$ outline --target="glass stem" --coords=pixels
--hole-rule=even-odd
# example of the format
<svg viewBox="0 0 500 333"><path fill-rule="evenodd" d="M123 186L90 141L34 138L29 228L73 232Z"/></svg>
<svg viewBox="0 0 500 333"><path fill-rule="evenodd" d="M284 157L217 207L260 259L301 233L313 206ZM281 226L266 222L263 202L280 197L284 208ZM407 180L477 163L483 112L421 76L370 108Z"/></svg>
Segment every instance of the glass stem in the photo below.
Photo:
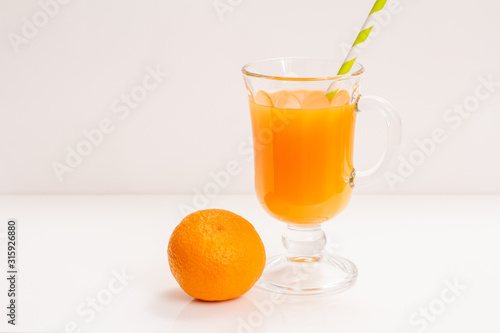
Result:
<svg viewBox="0 0 500 333"><path fill-rule="evenodd" d="M287 252L286 256L288 261L299 262L316 262L321 260L326 242L326 237L320 225L316 225L309 227L302 227L291 225L289 225L283 234L282 239L283 244Z"/></svg>

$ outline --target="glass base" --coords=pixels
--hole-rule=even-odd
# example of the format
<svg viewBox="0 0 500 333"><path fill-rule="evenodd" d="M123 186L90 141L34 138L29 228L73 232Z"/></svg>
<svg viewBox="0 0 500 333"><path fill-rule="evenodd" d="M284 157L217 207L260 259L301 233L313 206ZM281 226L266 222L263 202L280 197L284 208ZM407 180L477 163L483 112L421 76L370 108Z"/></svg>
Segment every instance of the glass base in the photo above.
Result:
<svg viewBox="0 0 500 333"><path fill-rule="evenodd" d="M269 258L263 273L256 285L266 290L291 295L319 295L337 293L345 290L353 286L357 278L358 270L352 262L342 257L327 253L324 249L326 241L324 234L319 226L309 228L289 226L282 239L288 253Z"/></svg>

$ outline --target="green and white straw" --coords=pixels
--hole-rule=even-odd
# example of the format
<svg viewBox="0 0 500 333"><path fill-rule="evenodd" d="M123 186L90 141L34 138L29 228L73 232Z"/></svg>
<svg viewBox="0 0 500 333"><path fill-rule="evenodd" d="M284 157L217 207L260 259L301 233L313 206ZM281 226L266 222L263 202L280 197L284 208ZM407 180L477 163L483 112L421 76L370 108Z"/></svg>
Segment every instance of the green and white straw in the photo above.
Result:
<svg viewBox="0 0 500 333"><path fill-rule="evenodd" d="M374 5L369 14L364 24L356 38L341 67L337 74L338 75L342 75L346 74L350 71L360 52L361 48L361 44L367 40L370 33L374 25L376 17L376 13L382 10L386 4L387 0L377 0ZM336 94L340 87L340 83L336 81L329 86L326 96L330 99Z"/></svg>

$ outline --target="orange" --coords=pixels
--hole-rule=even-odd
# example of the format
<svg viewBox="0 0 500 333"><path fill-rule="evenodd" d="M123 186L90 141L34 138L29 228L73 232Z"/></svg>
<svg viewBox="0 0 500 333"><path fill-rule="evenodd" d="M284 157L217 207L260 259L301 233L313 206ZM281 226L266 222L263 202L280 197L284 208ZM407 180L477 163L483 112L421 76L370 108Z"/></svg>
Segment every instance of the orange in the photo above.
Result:
<svg viewBox="0 0 500 333"><path fill-rule="evenodd" d="M198 299L208 301L220 301L239 297L248 291L260 277L264 268L266 259L264 246L258 234L254 228L247 220L232 212L220 209L208 209L195 212L185 217L172 233L168 246L168 258L171 271L176 280L184 291L191 296Z"/></svg>

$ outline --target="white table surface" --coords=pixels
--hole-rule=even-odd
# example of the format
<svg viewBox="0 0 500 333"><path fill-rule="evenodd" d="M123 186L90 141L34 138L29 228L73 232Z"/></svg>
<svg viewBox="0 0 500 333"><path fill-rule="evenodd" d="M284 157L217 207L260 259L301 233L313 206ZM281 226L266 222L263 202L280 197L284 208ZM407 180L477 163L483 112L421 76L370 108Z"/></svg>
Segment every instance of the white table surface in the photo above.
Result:
<svg viewBox="0 0 500 333"><path fill-rule="evenodd" d="M7 219L16 218L19 224L18 241L18 324L14 327L6 323L7 280L0 279L0 303L3 309L0 318L0 331L15 332L260 332L391 332L395 333L432 332L500 332L500 292L500 196L372 196L354 195L348 208L337 218L324 224L324 229L332 242L331 250L352 260L359 268L359 278L354 288L337 296L300 298L271 298L271 294L254 288L244 296L232 301L209 303L193 300L180 289L169 271L166 251L170 233L182 218L178 205L191 203L192 196L0 196L0 234L6 232ZM220 196L211 200L210 207L228 209L248 219L261 235L269 255L281 252L280 236L285 225L274 220L263 211L254 196ZM6 273L6 243L3 237L0 247L0 269ZM134 278L120 285L112 273L122 271ZM93 310L87 302L97 296L104 302ZM448 283L457 283L465 289L451 292ZM417 311L432 307L427 319ZM115 293L109 291L110 282Z"/></svg>

